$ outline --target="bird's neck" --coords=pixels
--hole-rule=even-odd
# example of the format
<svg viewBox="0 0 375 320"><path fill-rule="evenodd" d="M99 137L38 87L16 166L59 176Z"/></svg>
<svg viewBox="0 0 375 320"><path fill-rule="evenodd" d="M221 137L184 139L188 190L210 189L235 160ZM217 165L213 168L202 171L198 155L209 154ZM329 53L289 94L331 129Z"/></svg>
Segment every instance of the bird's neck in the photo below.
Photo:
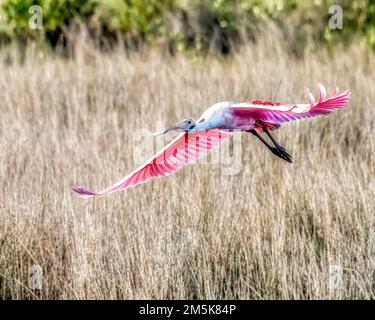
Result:
<svg viewBox="0 0 375 320"><path fill-rule="evenodd" d="M193 128L192 132L199 132L206 131L212 129L212 128L211 124L207 121L203 121L205 122L196 123L196 125L194 129Z"/></svg>

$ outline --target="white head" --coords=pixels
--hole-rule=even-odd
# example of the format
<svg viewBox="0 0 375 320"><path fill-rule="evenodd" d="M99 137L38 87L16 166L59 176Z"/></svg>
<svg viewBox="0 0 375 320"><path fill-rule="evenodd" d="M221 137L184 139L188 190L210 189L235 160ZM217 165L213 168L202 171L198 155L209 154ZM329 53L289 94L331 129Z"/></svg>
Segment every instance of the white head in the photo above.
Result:
<svg viewBox="0 0 375 320"><path fill-rule="evenodd" d="M183 132L194 132L194 131L196 127L196 123L194 120L189 118L182 121L175 126L160 132L152 134L155 135L159 135L164 134L170 131Z"/></svg>

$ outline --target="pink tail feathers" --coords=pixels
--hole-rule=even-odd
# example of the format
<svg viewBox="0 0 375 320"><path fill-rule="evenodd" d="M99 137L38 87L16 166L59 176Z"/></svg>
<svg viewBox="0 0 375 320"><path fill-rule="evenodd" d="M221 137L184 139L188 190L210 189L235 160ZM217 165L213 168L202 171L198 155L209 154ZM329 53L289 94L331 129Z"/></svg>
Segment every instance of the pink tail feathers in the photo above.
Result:
<svg viewBox="0 0 375 320"><path fill-rule="evenodd" d="M311 116L322 115L330 114L334 109L338 109L344 107L348 102L350 98L350 94L351 94L349 90L344 91L343 93L339 94L339 90L337 87L332 94L332 96L326 99L326 91L324 87L319 83L319 90L320 92L319 97L319 101L315 102L313 95L309 92L310 102L310 108L309 113Z"/></svg>

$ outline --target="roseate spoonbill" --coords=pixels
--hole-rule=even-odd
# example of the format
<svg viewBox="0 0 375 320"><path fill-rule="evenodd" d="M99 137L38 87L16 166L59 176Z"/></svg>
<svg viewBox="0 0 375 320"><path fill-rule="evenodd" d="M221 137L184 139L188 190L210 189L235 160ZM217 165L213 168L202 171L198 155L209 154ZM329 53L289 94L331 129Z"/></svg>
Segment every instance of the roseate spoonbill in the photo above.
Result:
<svg viewBox="0 0 375 320"><path fill-rule="evenodd" d="M164 134L170 131L181 132L173 141L138 168L114 184L103 190L98 192L89 191L79 186L73 188L79 197L86 198L101 196L129 188L146 182L153 178L167 176L198 160L224 141L230 138L233 130L248 132L254 135L275 155L292 164L292 158L285 148L278 143L270 133L270 131L277 129L285 122L329 114L335 110L343 107L349 102L350 94L348 90L340 94L336 87L331 97L327 98L325 88L319 83L320 95L319 100L315 102L314 97L309 93L310 102L306 104L284 104L273 102L256 100L249 102L236 102L228 101L215 104L206 110L198 120L188 119L184 120L175 126L157 134ZM270 139L272 144L268 143L261 135L263 131Z"/></svg>

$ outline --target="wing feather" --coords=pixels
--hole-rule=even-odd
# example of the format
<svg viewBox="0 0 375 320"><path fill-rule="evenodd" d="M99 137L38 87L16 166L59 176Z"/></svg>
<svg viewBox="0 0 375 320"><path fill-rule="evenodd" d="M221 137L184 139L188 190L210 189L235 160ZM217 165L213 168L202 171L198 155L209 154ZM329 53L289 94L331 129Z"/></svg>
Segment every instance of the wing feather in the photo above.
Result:
<svg viewBox="0 0 375 320"><path fill-rule="evenodd" d="M97 192L91 191L79 186L72 188L80 198L90 198L98 196L102 196L132 187L146 182L154 178L166 176L178 171L187 165L194 163L208 153L214 148L230 138L233 133L217 129L205 132L193 133L183 133L179 135L173 140L169 144L141 166L117 182L102 191Z"/></svg>
<svg viewBox="0 0 375 320"><path fill-rule="evenodd" d="M310 104L279 105L278 104L268 105L243 103L233 104L232 106L232 110L235 116L245 118L249 118L260 121L278 124L291 121L323 115L327 115L331 113L336 109L344 107L348 102L350 98L350 92L347 90L340 94L339 95L337 87L330 98L326 98L326 89L319 83L319 101L315 103L315 99L310 92L309 95Z"/></svg>

